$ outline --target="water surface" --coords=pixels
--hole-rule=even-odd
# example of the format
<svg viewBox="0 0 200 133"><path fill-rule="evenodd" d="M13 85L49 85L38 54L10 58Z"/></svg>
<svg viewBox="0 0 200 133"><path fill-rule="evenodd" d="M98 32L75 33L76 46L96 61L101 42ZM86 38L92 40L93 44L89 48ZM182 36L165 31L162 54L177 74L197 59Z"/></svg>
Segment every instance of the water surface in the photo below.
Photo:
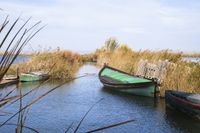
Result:
<svg viewBox="0 0 200 133"><path fill-rule="evenodd" d="M21 55L17 56L17 57L13 63L14 64L19 64L24 63L30 59L31 57L32 56L28 56ZM0 54L0 61L3 57L2 54L1 56Z"/></svg>
<svg viewBox="0 0 200 133"><path fill-rule="evenodd" d="M78 131L80 133L97 128L115 123L121 122L127 120L134 119L134 122L105 130L102 132L109 133L131 133L129 132L138 133L198 133L200 130L200 122L188 117L181 113L172 110L166 109L165 105L165 101L162 99L156 99L131 95L126 94L105 89L99 81L97 74L99 69L94 66L90 65L84 65L77 74L77 76L86 73L95 73L96 75L84 77L70 82L54 91L32 106L28 114L27 120L25 124L41 132L46 133L46 132L51 133L63 133L71 123L73 123L72 128L75 128L80 120L92 105L99 100L103 98L103 100L95 106L87 116L80 127ZM24 99L24 103L31 100L47 91L60 83L58 82L50 82L39 88L39 89L35 95L30 95ZM21 83L18 87L21 87L24 93L35 87L35 86L39 84L38 82ZM15 126L5 126L0 128L0 132L4 132L6 133L15 131ZM19 105L16 104L6 109L6 111L15 113L14 112L18 111ZM0 121L2 122L7 119L10 115L5 116L0 116ZM10 123L16 123L17 117L10 121ZM12 88L11 87L3 89L7 91ZM24 129L24 132L31 132L30 130ZM17 89L15 93L19 93ZM72 129L69 130L72 132Z"/></svg>
<svg viewBox="0 0 200 133"><path fill-rule="evenodd" d="M183 57L183 60L189 62L191 62L200 63L200 57Z"/></svg>

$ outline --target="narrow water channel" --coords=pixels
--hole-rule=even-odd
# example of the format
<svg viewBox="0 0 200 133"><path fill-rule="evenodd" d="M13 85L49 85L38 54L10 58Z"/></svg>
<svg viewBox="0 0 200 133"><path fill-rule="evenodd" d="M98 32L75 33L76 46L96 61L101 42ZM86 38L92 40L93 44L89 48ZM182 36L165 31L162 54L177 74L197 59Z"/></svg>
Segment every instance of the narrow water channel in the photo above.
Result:
<svg viewBox="0 0 200 133"><path fill-rule="evenodd" d="M105 130L102 132L109 133L162 133L198 133L200 130L200 122L184 115L181 113L171 110L165 108L165 101L162 99L156 99L131 95L105 89L99 81L97 74L98 74L99 69L92 65L86 65L81 67L77 75L82 75L85 73L95 73L95 75L84 77L73 81L59 88L33 105L30 109L25 125L33 128L43 133L64 133L72 122L72 128L75 128L83 116L94 103L103 98L104 99L93 108L84 120L79 129L78 132L82 133L87 131L127 120L134 119L134 122ZM39 88L37 92L24 98L24 104L59 84L58 82L52 82L46 84ZM38 82L29 82L17 85L22 88L23 94L38 85ZM0 132L3 133L15 132L15 126L6 126L0 127ZM17 112L19 108L18 103L5 109L5 111L12 113ZM2 122L11 116L11 113L4 116L0 116L0 122ZM8 122L11 123L16 123L17 117ZM17 86L11 86L5 89L9 90ZM33 132L27 129L24 129L24 132ZM19 93L17 89L15 93ZM69 132L73 132L71 128Z"/></svg>

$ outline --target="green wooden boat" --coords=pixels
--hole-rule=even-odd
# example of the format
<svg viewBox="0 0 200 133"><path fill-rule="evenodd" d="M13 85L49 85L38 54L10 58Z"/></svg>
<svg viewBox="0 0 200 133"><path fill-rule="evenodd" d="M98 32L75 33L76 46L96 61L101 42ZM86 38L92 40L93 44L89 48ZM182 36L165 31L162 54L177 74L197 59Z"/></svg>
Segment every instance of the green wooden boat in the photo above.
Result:
<svg viewBox="0 0 200 133"><path fill-rule="evenodd" d="M144 96L152 97L156 97L156 89L157 85L155 81L154 83L154 80L141 77L129 74L120 70L108 66L104 66L100 71L99 74L99 78L105 88L111 88L111 89L120 91L134 94Z"/></svg>
<svg viewBox="0 0 200 133"><path fill-rule="evenodd" d="M39 81L44 80L49 78L49 75L43 72L32 72L30 73L21 73L19 77L19 80L23 82L34 81Z"/></svg>

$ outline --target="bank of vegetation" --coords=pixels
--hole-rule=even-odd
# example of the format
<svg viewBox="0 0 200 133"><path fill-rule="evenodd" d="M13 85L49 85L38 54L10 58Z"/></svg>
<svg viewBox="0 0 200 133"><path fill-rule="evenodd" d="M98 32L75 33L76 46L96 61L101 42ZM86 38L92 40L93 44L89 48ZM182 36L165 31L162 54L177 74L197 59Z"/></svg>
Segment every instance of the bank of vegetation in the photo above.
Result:
<svg viewBox="0 0 200 133"><path fill-rule="evenodd" d="M164 94L164 90L172 89L173 90L179 90L189 92L200 93L200 66L198 63L186 62L182 60L183 54L182 52L173 52L169 50L153 51L146 50L142 51L135 51L126 45L124 44L119 44L116 40L116 39L111 38L106 41L104 46L101 48L96 50L96 53L98 64L101 65L106 62L107 63L111 66L122 70L132 74L135 74L138 68L138 64L140 60L148 60L148 62L155 64L157 64L159 60L167 60L172 64L167 67L167 71L160 88L161 94L162 95Z"/></svg>
<svg viewBox="0 0 200 133"><path fill-rule="evenodd" d="M84 63L91 62L96 62L97 60L97 54L95 53L88 53L90 54L85 54L81 55L81 58Z"/></svg>
<svg viewBox="0 0 200 133"><path fill-rule="evenodd" d="M66 51L54 51L40 52L33 54L32 55L29 61L26 62L22 64L17 64L12 66L8 73L12 74L16 72L17 68L18 68L20 73L24 73L36 71L42 71L48 73L52 79L66 80L73 77L75 73L78 69L79 67L82 63L82 59L80 55L76 53L70 52L72 51L68 51L64 50Z"/></svg>
<svg viewBox="0 0 200 133"><path fill-rule="evenodd" d="M200 58L200 53L184 53L183 56L186 57L187 57Z"/></svg>

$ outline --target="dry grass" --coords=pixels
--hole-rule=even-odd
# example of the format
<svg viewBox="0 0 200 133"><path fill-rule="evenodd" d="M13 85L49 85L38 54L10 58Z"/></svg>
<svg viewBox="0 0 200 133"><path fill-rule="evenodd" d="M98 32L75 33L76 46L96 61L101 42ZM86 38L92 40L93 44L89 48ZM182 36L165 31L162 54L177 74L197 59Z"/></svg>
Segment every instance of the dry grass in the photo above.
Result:
<svg viewBox="0 0 200 133"><path fill-rule="evenodd" d="M18 67L20 70L20 72L27 72L38 71L42 71L49 72L50 75L52 79L61 79L65 80L73 77L75 72L76 72L80 65L82 61L79 54L73 53L69 51L52 51L50 52L45 52L34 54L31 59L31 60L26 63L22 64L19 64L12 66L12 70L11 68L8 73L14 73Z"/></svg>
<svg viewBox="0 0 200 133"><path fill-rule="evenodd" d="M186 54L185 52L183 56L188 57L200 57L200 53L188 53Z"/></svg>
<svg viewBox="0 0 200 133"><path fill-rule="evenodd" d="M134 51L126 45L122 45L115 50L116 51L111 52L104 49L100 49L96 52L98 59L97 58L98 64L100 64L101 65L106 62L111 66L115 67L122 70L132 74L136 73L137 67L138 67L138 63L141 59L146 60L146 59L150 62L155 64L160 60L168 60L173 64L169 66L167 70L167 74L161 87L161 95L166 90L170 89L186 91L187 92L191 92L200 93L200 65L196 63L190 63L182 61L183 54L182 52L176 53L169 50L155 51L151 51L147 50L138 52Z"/></svg>
<svg viewBox="0 0 200 133"><path fill-rule="evenodd" d="M97 55L94 53L90 53L92 54L85 54L81 55L81 58L83 62L95 62L97 59Z"/></svg>

